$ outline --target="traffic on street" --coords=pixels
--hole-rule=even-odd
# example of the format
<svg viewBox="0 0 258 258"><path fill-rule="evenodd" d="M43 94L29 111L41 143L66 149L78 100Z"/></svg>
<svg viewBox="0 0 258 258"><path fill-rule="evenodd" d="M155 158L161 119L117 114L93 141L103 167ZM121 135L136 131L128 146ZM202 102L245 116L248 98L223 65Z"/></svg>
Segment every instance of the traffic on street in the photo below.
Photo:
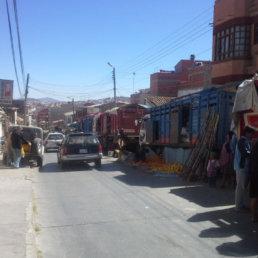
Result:
<svg viewBox="0 0 258 258"><path fill-rule="evenodd" d="M258 257L258 0L140 1L58 1L6 0L0 2L0 57L0 258L105 258Z"/></svg>

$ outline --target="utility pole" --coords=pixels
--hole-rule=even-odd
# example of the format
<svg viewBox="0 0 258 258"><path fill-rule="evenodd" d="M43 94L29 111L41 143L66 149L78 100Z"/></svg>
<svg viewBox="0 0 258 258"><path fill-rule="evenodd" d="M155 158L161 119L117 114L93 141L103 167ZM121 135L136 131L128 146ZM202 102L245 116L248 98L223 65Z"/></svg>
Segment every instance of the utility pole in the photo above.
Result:
<svg viewBox="0 0 258 258"><path fill-rule="evenodd" d="M29 77L30 77L28 73L27 75L26 86L25 90L25 94L24 107L24 125L26 125L27 121L27 101L28 93Z"/></svg>
<svg viewBox="0 0 258 258"><path fill-rule="evenodd" d="M110 62L106 63L111 67L113 68L112 75L113 80L114 84L114 98L115 106L117 101L116 98L116 79L115 72L115 68Z"/></svg>
<svg viewBox="0 0 258 258"><path fill-rule="evenodd" d="M133 93L134 95L134 91L135 79L135 72L133 72Z"/></svg>
<svg viewBox="0 0 258 258"><path fill-rule="evenodd" d="M116 82L115 71L115 67L113 67L113 74L112 78L113 76L114 88L114 99L115 105L117 101L116 98Z"/></svg>

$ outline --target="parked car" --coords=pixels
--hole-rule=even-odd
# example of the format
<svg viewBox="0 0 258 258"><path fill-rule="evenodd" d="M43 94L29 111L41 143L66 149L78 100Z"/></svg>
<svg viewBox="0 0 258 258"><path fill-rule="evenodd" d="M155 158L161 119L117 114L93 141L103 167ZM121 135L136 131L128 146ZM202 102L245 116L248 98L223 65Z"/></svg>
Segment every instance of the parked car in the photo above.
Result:
<svg viewBox="0 0 258 258"><path fill-rule="evenodd" d="M27 144L23 144L24 156L23 160L30 161L28 162L33 161L37 162L37 166L42 167L43 163L44 146L43 145L43 132L42 128L38 127L30 126L23 126L22 124L22 132L24 136L24 138L30 142L31 142L31 147ZM8 150L7 146L6 146L3 153L3 160L6 165L7 165L9 158L10 152L8 152ZM9 127L8 132L11 133L17 126L14 125Z"/></svg>
<svg viewBox="0 0 258 258"><path fill-rule="evenodd" d="M97 167L101 166L101 160L103 155L102 152L102 147L98 139L94 134L90 133L72 133L67 135L61 145L57 154L58 162L62 169L67 163L76 162L88 162L86 163L94 162Z"/></svg>
<svg viewBox="0 0 258 258"><path fill-rule="evenodd" d="M46 152L51 149L55 149L55 150L59 149L59 147L62 142L64 138L64 135L61 133L49 133L44 142L45 149L45 153Z"/></svg>

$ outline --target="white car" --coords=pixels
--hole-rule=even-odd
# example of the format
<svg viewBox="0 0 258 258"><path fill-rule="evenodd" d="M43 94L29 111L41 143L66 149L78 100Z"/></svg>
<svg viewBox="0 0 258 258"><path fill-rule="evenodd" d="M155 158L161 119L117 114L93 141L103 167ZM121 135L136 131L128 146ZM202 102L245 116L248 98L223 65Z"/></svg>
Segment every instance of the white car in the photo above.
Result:
<svg viewBox="0 0 258 258"><path fill-rule="evenodd" d="M46 152L51 149L59 149L59 147L61 144L64 138L64 135L61 133L49 133L44 142L45 149L45 153Z"/></svg>

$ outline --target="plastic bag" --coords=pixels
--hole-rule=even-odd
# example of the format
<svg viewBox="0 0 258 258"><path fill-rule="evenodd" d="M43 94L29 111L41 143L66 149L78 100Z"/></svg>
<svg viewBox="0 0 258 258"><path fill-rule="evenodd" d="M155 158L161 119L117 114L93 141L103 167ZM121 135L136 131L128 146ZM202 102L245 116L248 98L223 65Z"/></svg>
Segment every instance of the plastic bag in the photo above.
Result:
<svg viewBox="0 0 258 258"><path fill-rule="evenodd" d="M25 152L23 147L22 145L21 152L21 157L24 158L25 156Z"/></svg>

